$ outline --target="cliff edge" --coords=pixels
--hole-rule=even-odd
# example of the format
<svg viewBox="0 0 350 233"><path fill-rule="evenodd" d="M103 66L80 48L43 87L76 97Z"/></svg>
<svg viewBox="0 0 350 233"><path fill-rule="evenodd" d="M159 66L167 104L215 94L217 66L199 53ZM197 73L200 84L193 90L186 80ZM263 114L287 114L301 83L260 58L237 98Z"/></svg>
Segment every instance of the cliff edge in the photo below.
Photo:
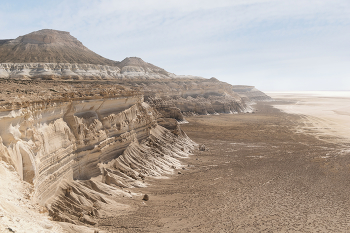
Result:
<svg viewBox="0 0 350 233"><path fill-rule="evenodd" d="M232 114L252 112L251 102L270 98L253 87L233 86L213 78L209 79L193 76L178 76L136 57L126 58L120 62L109 60L94 53L67 32L45 29L16 38L13 40L0 40L0 147L0 182L5 188L0 190L0 214L6 217L0 227L17 231L25 230L62 232L68 228L77 232L88 232L98 228L96 219L115 215L129 207L123 204L123 198L134 198L142 196L142 193L133 192L133 188L148 186L148 177L160 177L173 174L174 170L184 166L179 159L188 157L198 146L181 129L179 123L185 121L186 115L227 113ZM60 225L50 222L49 219L59 221ZM22 222L16 225L13 221ZM11 196L10 191L17 194Z"/></svg>

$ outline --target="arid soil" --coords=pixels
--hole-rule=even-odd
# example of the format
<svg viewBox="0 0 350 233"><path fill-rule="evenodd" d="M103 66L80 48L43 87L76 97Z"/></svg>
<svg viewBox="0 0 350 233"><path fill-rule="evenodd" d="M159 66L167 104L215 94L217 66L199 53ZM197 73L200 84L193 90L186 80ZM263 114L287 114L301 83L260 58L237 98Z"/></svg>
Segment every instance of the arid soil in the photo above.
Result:
<svg viewBox="0 0 350 233"><path fill-rule="evenodd" d="M287 100L291 104L285 104L281 105L277 104L273 106L288 113L303 115L303 124L300 125L299 132L310 133L321 139L330 140L336 143L343 141L350 141L350 91L310 91L308 92L270 92L269 94L274 98L282 100ZM330 134L333 138L328 138Z"/></svg>
<svg viewBox="0 0 350 233"><path fill-rule="evenodd" d="M168 179L147 180L152 186L132 191L146 193L150 196L148 201L142 201L142 196L130 200L127 204L132 205L134 210L113 218L100 220L99 228L111 232L350 232L349 198L350 186L350 144L333 144L318 139L311 135L295 132L302 118L297 115L290 115L271 107L271 103L260 103L255 107L258 111L253 114L226 114L215 116L195 116L186 119L191 123L182 125L182 129L196 142L205 145L208 151L198 151L190 158L182 161L188 165L187 169L178 171Z"/></svg>

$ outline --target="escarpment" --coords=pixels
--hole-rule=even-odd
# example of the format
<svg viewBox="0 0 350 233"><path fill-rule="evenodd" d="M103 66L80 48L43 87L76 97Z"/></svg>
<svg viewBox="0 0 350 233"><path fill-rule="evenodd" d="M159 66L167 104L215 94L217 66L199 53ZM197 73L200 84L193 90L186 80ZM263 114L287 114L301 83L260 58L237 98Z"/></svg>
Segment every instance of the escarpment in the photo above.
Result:
<svg viewBox="0 0 350 233"><path fill-rule="evenodd" d="M123 198L132 198L143 194L131 192L132 188L148 186L147 177L157 177L172 174L174 169L183 166L179 159L188 157L197 146L181 129L178 122L184 122L186 115L252 112L250 102L270 99L265 94L250 86L234 86L214 79L206 79L194 76L176 75L136 57L127 58L120 62L109 60L94 53L67 32L51 30L41 30L14 39L0 41L0 130L0 160L23 181L28 192L28 199L46 209L54 220L80 225L97 225L97 218L112 216L129 207L122 202ZM2 211L9 214L13 209L4 207Z"/></svg>
<svg viewBox="0 0 350 233"><path fill-rule="evenodd" d="M145 100L167 117L175 118L180 121L184 119L181 114L188 115L197 114L202 115L224 113L231 113L250 112L253 110L246 103L241 96L234 92L231 85L214 79L206 80L200 80L196 79L183 81L185 80L173 80L166 82L141 83L139 86L142 92L145 93Z"/></svg>
<svg viewBox="0 0 350 233"><path fill-rule="evenodd" d="M95 217L113 215L118 210L110 207L118 204L113 197L130 197L135 196L122 188L142 187L146 186L145 177L172 174L174 168L178 168L182 166L178 159L187 157L196 146L179 127L176 121L166 128L159 125L160 114L143 101L143 95L123 96L121 91L118 96L92 99L68 99L64 101L27 103L24 107L17 109L2 109L0 116L0 144L1 158L13 166L23 180L33 185L33 194L32 199L48 209L51 216L56 220L77 224L86 224L95 225Z"/></svg>
<svg viewBox="0 0 350 233"><path fill-rule="evenodd" d="M271 100L271 97L270 97L261 91L257 89L253 86L237 85L233 85L232 88L232 90L238 94L246 101L267 101Z"/></svg>

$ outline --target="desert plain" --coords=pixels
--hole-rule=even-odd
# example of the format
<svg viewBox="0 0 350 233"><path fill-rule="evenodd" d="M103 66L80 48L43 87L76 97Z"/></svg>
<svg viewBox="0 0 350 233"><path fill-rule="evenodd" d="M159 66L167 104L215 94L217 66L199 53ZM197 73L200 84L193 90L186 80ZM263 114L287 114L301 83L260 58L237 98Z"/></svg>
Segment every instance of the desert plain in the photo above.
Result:
<svg viewBox="0 0 350 233"><path fill-rule="evenodd" d="M128 57L121 61L113 61L94 53L68 32L49 29L44 29L11 39L0 40L0 232L72 232L91 233L114 232L349 232L350 151L349 130L350 125L349 92L271 92L267 95L253 86L228 84L213 77L209 79L191 75L177 75L136 57Z"/></svg>
<svg viewBox="0 0 350 233"><path fill-rule="evenodd" d="M148 178L147 182L152 185L139 190L149 195L149 201L141 201L142 197L131 199L125 203L133 207L116 217L100 219L99 228L111 232L350 232L349 200L350 184L350 173L349 108L350 92L309 92L305 93L268 93L275 101L259 102L253 106L256 112L248 114L232 114L206 115L187 117L188 123L180 126L193 141L206 146L207 151L197 151L189 158L181 160L188 166L163 179Z"/></svg>

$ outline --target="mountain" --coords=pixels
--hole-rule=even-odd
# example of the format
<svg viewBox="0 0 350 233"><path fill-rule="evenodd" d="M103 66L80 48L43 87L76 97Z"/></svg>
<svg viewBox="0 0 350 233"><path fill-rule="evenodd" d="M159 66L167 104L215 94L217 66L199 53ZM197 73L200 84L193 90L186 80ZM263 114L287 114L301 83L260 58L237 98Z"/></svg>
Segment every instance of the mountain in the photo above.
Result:
<svg viewBox="0 0 350 233"><path fill-rule="evenodd" d="M128 190L148 186L149 177L159 177L170 174L184 166L178 159L187 157L199 147L182 131L178 122L186 122L184 117L198 114L202 115L228 113L251 113L255 110L250 105L253 101L268 100L268 96L251 86L235 86L222 82L215 78L208 79L192 76L178 76L136 57L129 57L120 62L108 60L86 48L83 44L67 32L45 29L10 40L0 40L0 177L8 183L0 189L0 202L5 209L1 214L11 221L11 228L16 223L35 222L37 229L48 228L41 221L41 216L33 219L35 207L29 203L38 204L53 220L65 222L71 233L74 225L75 232L89 232L85 226L98 227L99 219L120 214L120 209L134 208L125 204L124 200L141 196ZM51 232L63 232L56 229L56 224ZM100 230L90 228L91 232Z"/></svg>
<svg viewBox="0 0 350 233"><path fill-rule="evenodd" d="M175 75L168 72L163 69L152 64L148 63L137 57L127 57L122 61L117 64L117 66L121 69L121 73L128 76L141 76L144 74L157 74L164 78L170 77Z"/></svg>
<svg viewBox="0 0 350 233"><path fill-rule="evenodd" d="M17 39L3 40L0 41L0 63L76 63L80 64L84 63L89 64L107 65L114 66L116 62L105 58L97 54L90 50L68 32L49 29L45 29L37 31L15 38Z"/></svg>

